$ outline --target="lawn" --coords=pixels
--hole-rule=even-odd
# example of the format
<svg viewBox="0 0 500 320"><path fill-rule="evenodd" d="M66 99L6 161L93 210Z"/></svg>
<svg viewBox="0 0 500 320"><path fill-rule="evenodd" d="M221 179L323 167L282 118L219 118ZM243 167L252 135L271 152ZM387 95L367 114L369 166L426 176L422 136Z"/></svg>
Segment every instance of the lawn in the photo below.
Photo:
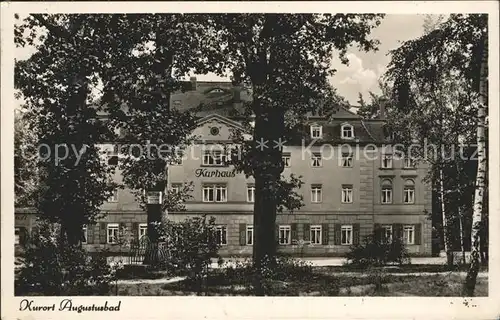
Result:
<svg viewBox="0 0 500 320"><path fill-rule="evenodd" d="M464 273L452 272L418 275L407 269L403 272L392 273L388 271L382 272L377 271L369 272L339 272L333 268L315 267L311 273L294 276L289 276L284 280L273 280L268 283L269 295L276 296L449 296L461 296L461 287L465 277ZM245 296L252 295L251 278L240 274L229 274L225 272L216 272L204 280L201 295L216 296ZM196 295L196 287L193 282L188 279L172 283L118 283L118 295L135 296L159 296ZM477 281L476 296L488 296L488 277L480 276ZM113 294L117 294L113 289Z"/></svg>

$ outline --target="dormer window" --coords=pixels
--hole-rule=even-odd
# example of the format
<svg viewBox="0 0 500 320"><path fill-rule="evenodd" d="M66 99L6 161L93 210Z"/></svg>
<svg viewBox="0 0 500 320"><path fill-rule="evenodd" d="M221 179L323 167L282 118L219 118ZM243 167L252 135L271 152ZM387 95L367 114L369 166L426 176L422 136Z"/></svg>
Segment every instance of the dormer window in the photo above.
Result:
<svg viewBox="0 0 500 320"><path fill-rule="evenodd" d="M348 124L343 124L341 128L341 138L344 139L353 139L354 137L354 130L352 125Z"/></svg>
<svg viewBox="0 0 500 320"><path fill-rule="evenodd" d="M322 126L317 125L313 125L310 127L311 133L311 138L316 139L321 139L322 137Z"/></svg>
<svg viewBox="0 0 500 320"><path fill-rule="evenodd" d="M212 89L209 93L221 93L225 92L223 90L219 88L214 88L216 89Z"/></svg>

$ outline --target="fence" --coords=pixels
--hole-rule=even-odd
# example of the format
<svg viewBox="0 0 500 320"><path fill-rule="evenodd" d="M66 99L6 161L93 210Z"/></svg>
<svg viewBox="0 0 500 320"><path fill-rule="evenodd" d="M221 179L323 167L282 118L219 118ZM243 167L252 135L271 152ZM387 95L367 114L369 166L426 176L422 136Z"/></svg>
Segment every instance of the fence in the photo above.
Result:
<svg viewBox="0 0 500 320"><path fill-rule="evenodd" d="M129 264L135 264L133 265L143 264L146 258L146 255L149 254L153 255L157 252L158 259L157 261L161 262L165 262L168 258L168 252L166 243L159 243L157 247L153 244L147 236L142 236L138 241L134 241L131 243L129 257ZM156 259L147 259L151 261Z"/></svg>

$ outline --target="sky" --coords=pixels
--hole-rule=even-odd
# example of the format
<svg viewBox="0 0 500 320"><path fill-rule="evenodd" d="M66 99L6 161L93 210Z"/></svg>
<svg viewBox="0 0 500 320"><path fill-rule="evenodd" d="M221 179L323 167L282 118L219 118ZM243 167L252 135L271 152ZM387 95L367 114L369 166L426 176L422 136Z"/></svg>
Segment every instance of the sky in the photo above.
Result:
<svg viewBox="0 0 500 320"><path fill-rule="evenodd" d="M349 60L349 65L343 65L337 57L334 57L332 67L337 70L334 76L330 78L330 83L336 88L338 93L346 99L352 105L357 105L359 92L367 98L370 91L379 93L378 82L379 78L385 71L390 60L389 52L399 46L401 42L419 37L424 33L423 26L425 15L421 14L393 14L386 15L379 26L373 30L370 37L380 41L379 50L375 52L362 52L355 47L349 48L347 56ZM16 57L19 59L26 59L33 53L33 49L21 48L16 48ZM212 74L205 75L196 75L200 81L228 81L228 78L222 78Z"/></svg>

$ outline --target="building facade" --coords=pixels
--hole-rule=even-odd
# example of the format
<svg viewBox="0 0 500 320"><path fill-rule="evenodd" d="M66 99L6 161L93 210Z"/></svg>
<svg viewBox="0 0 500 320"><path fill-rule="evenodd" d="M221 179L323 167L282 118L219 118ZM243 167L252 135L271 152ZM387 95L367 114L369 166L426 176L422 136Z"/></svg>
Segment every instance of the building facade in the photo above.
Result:
<svg viewBox="0 0 500 320"><path fill-rule="evenodd" d="M326 116L309 116L306 133L300 143L286 144L283 148L284 176L299 175L304 184L298 191L303 197L304 206L297 210L278 214L276 227L278 251L303 256L342 256L355 244L374 232L375 228L382 228L387 237L401 237L412 255L431 255L431 222L425 212L431 210L432 194L430 186L422 181L427 172L426 163L418 163L408 158L397 158L387 143L383 119L365 120L342 107L333 114ZM253 207L255 187L253 179L236 172L222 161L224 146L233 144L232 130L243 130L235 113L251 93L241 88L235 88L229 83L197 83L192 79L192 90L172 96L173 106L189 108L197 107L203 102L207 107L198 114L199 118L193 134L201 138L185 150L182 160L168 167L169 188L176 189L187 183L193 183L192 198L185 203L186 212L168 212L168 218L176 222L201 214L214 217L218 227L218 239L221 244L220 254L224 256L251 256L253 240ZM139 206L130 190L121 189L101 207L107 216L95 225L86 227L86 246L89 250L106 249L117 252L121 250L114 242L120 226L125 226L138 238L147 232L147 215ZM34 215L28 210L19 209L16 213L16 236L33 226ZM120 182L121 176L118 170L114 177ZM271 141L267 147L275 147Z"/></svg>

